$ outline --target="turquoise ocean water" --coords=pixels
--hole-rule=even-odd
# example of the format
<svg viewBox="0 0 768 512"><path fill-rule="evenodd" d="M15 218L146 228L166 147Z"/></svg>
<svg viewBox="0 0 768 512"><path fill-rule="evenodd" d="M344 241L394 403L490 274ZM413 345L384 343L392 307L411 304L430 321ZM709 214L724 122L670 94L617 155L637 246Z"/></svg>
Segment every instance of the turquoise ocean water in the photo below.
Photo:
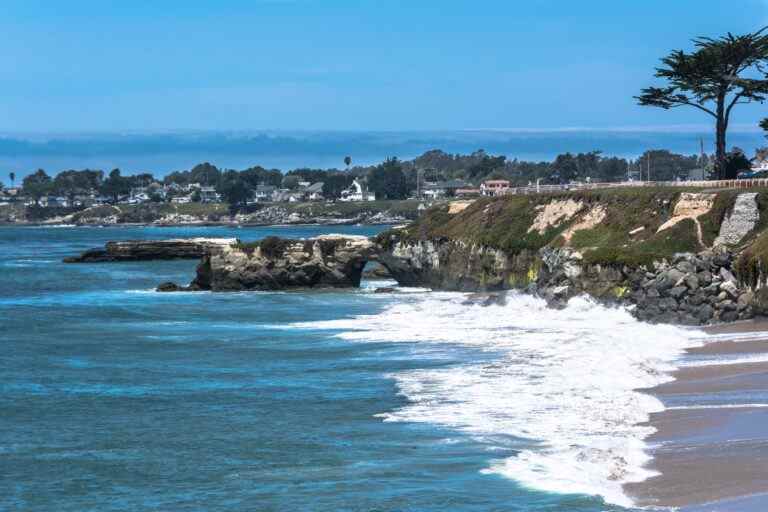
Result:
<svg viewBox="0 0 768 512"><path fill-rule="evenodd" d="M613 356L617 375L628 380L624 393L602 397L578 342L595 331L588 304L552 313L528 297L498 310L461 305L461 295L415 289L376 295L372 289L392 282L364 282L360 290L229 293L155 293L152 288L162 281L189 282L197 262L180 261L66 265L60 259L114 239L233 236L249 241L269 235L308 237L328 231L372 235L375 227L189 228L116 227L108 228L0 227L0 510L9 511L588 511L620 510L628 503L615 483L639 471L641 434L630 424L653 408L629 390L646 376L628 377L620 349L614 356L596 347L602 365ZM612 312L615 336L625 338L636 323L620 312ZM557 346L573 347L576 363L547 353ZM638 413L628 418L592 417L622 407Z"/></svg>

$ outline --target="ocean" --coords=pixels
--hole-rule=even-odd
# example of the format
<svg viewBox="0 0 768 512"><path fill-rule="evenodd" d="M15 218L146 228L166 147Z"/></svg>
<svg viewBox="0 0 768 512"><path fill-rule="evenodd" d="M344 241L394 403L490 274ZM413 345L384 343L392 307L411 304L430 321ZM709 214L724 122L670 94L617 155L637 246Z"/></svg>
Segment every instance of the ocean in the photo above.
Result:
<svg viewBox="0 0 768 512"><path fill-rule="evenodd" d="M550 310L539 299L511 293L505 306L468 305L464 294L402 288L391 294L373 294L375 287L394 285L393 281L365 281L358 290L222 293L156 293L152 289L162 281L188 282L194 276L195 260L64 265L62 258L115 239L152 239L199 236L236 236L248 242L269 235L308 237L327 232L374 235L380 226L263 228L195 227L0 227L0 348L0 510L9 511L477 511L618 511L633 507L621 484L650 477L645 440L653 429L637 425L664 406L657 398L633 390L663 383L684 348L694 343L695 332L674 327L641 325L624 310L603 308L586 299L574 299L564 311Z"/></svg>

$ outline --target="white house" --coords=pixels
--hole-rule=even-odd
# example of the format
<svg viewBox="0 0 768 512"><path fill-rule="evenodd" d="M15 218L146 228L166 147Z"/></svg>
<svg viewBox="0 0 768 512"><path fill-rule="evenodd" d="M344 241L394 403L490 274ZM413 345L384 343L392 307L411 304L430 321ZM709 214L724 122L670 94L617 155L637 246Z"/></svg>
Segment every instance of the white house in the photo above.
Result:
<svg viewBox="0 0 768 512"><path fill-rule="evenodd" d="M350 187L342 191L340 200L349 202L360 201L375 201L375 194L365 190L362 184L356 179L352 183Z"/></svg>
<svg viewBox="0 0 768 512"><path fill-rule="evenodd" d="M752 163L751 170L754 172L763 172L768 171L768 159L762 158L758 158Z"/></svg>

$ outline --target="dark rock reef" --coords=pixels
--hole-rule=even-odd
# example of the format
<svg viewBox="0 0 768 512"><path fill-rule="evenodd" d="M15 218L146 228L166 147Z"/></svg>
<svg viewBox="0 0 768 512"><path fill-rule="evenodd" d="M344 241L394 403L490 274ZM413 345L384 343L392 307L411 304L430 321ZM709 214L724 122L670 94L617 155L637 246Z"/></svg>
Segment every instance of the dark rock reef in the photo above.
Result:
<svg viewBox="0 0 768 512"><path fill-rule="evenodd" d="M233 238L212 239L206 238L195 238L191 239L147 240L112 241L107 243L104 248L90 249L78 256L65 258L64 263L86 263L132 261L164 260L175 259L199 259L207 254L218 251L223 247L230 246L238 241Z"/></svg>

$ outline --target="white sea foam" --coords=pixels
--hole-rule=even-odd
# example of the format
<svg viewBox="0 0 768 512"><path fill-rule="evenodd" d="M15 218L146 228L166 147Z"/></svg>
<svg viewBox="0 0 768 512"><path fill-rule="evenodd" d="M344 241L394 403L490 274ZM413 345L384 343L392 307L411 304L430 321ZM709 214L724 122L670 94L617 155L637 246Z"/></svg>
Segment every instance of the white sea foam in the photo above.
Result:
<svg viewBox="0 0 768 512"><path fill-rule="evenodd" d="M654 429L637 425L647 420L650 413L663 410L660 400L634 390L651 387L671 379L668 375L684 348L701 343L702 332L668 326L654 326L640 323L623 310L605 308L585 298L574 298L564 310L550 310L540 299L510 293L507 304L484 307L463 305L464 294L438 293L402 297L403 301L377 314L335 321L296 324L300 327L339 330L338 336L353 341L419 342L416 350L438 356L442 352L456 358L456 347L479 349L487 354L483 361L461 360L448 367L407 371L392 375L410 405L381 415L387 421L426 422L456 429L492 444L494 439L521 439L523 448L517 455L494 463L485 471L499 473L530 487L552 492L600 495L607 502L630 507L632 501L623 493L623 483L641 481L653 474L643 467L649 461L644 440Z"/></svg>
<svg viewBox="0 0 768 512"><path fill-rule="evenodd" d="M768 362L768 354L747 354L749 355L731 356L718 356L694 359L681 362L679 366L686 367L695 367L718 366L742 364L748 364Z"/></svg>
<svg viewBox="0 0 768 512"><path fill-rule="evenodd" d="M768 344L768 332L764 331L758 331L754 332L726 333L710 334L700 340L709 343L719 341L741 342L750 341L766 341Z"/></svg>
<svg viewBox="0 0 768 512"><path fill-rule="evenodd" d="M672 406L667 408L666 410L696 410L719 409L731 409L754 408L768 408L768 404L764 403L745 403L743 404L725 404L703 405Z"/></svg>

